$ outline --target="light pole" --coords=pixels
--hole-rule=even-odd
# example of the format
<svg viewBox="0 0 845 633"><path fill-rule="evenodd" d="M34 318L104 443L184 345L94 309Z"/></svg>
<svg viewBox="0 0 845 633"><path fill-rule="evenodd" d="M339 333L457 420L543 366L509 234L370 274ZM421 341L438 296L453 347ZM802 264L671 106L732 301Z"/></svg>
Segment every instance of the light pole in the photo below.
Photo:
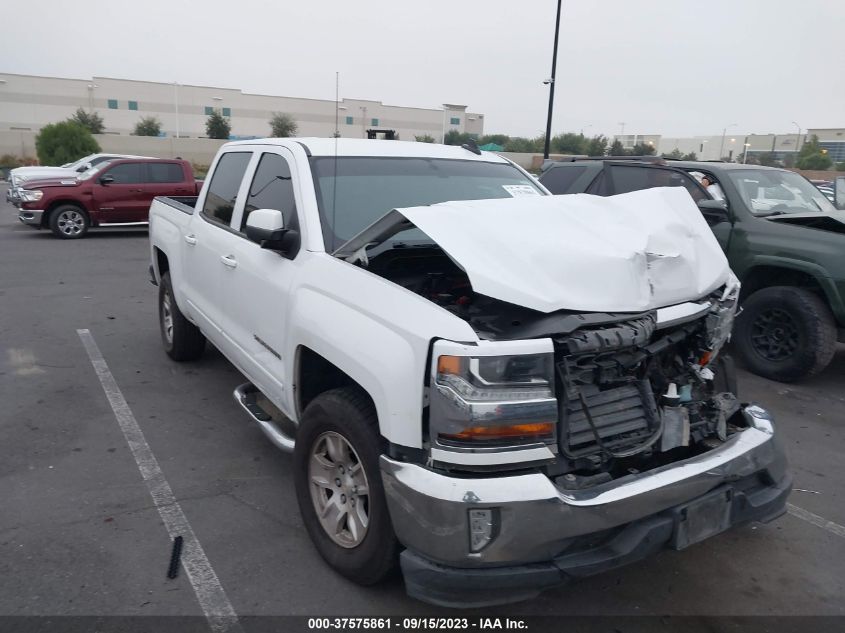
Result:
<svg viewBox="0 0 845 633"><path fill-rule="evenodd" d="M175 124L175 136L177 139L180 138L180 128L179 111L178 90L179 84L175 81L173 82L174 88L174 102Z"/></svg>
<svg viewBox="0 0 845 633"><path fill-rule="evenodd" d="M793 121L792 123L798 128L798 136L796 142L796 155L799 150L800 152L801 136L801 131L802 131L801 127L797 122Z"/></svg>
<svg viewBox="0 0 845 633"><path fill-rule="evenodd" d="M719 155L718 160L722 160L724 153L724 146L726 134L727 129L739 125L735 123L729 125L724 128L721 140L720 151Z"/></svg>
<svg viewBox="0 0 845 633"><path fill-rule="evenodd" d="M552 64L551 75L550 79L545 82L549 85L549 101L544 149L544 158L548 159L549 155L552 120L555 87L556 65L558 46L561 9L562 0L558 0L557 7Z"/></svg>
<svg viewBox="0 0 845 633"><path fill-rule="evenodd" d="M744 147L743 164L747 164L747 154L749 150L750 145L751 144L747 142L747 136L746 138L746 142L744 142Z"/></svg>
<svg viewBox="0 0 845 633"><path fill-rule="evenodd" d="M592 127L592 124L588 124L588 125L582 127L580 131L580 135L583 136L584 136L584 130L590 128L588 127Z"/></svg>
<svg viewBox="0 0 845 633"><path fill-rule="evenodd" d="M340 137L339 128L339 71L336 71L336 88L335 111L335 130L334 137L336 138Z"/></svg>

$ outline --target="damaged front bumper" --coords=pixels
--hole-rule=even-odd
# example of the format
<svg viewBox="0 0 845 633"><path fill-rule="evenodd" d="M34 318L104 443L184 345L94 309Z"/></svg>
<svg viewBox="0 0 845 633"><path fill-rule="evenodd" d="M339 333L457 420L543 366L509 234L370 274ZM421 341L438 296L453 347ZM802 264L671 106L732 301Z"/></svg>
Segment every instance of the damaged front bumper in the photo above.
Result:
<svg viewBox="0 0 845 633"><path fill-rule="evenodd" d="M664 547L680 549L736 525L752 521L769 521L783 514L791 485L785 454L765 411L753 405L742 409L750 427L737 433L716 450L642 473L628 476L585 490L565 490L540 472L507 476L470 477L451 476L382 456L381 468L392 521L400 542L407 548L400 557L408 594L423 601L446 606L480 606L524 600L567 579L599 573L642 558ZM469 511L475 509L490 510L489 541L480 551L472 552Z"/></svg>

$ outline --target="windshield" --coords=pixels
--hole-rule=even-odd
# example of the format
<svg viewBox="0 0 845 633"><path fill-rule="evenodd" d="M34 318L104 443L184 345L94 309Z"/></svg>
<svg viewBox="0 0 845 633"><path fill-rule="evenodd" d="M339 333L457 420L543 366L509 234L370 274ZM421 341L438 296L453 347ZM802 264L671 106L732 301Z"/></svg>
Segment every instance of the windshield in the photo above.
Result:
<svg viewBox="0 0 845 633"><path fill-rule="evenodd" d="M524 173L510 164L477 161L427 158L345 157L317 157L311 159L313 176L315 181L326 249L332 251L391 210L397 208L429 205L447 201L472 200L515 197L521 195L546 195ZM432 242L419 228L401 232L392 238L393 242Z"/></svg>
<svg viewBox="0 0 845 633"><path fill-rule="evenodd" d="M79 174L77 177L78 180L87 180L99 173L111 164L109 160L98 163L97 165L91 167L87 170Z"/></svg>
<svg viewBox="0 0 845 633"><path fill-rule="evenodd" d="M791 172L775 170L743 170L728 170L729 176L745 203L753 213L763 215L810 212L832 212L836 209L819 190L803 177Z"/></svg>

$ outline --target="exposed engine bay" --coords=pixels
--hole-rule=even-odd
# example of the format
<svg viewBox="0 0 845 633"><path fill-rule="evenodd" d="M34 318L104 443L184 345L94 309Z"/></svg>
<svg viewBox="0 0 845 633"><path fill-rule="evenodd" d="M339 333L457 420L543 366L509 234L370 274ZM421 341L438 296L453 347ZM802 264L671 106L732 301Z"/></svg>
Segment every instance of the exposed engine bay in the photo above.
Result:
<svg viewBox="0 0 845 633"><path fill-rule="evenodd" d="M563 488L587 488L630 474L641 472L717 448L735 432L747 426L736 397L732 363L717 354L730 335L739 290L726 295L722 288L699 302L705 309L688 318L669 323L658 323L656 310L640 313L579 313L563 311L547 314L474 293L467 275L436 246L390 249L367 262L367 269L439 305L470 324L482 339L497 340L550 337L554 344L555 392L558 403L557 460L543 469Z"/></svg>

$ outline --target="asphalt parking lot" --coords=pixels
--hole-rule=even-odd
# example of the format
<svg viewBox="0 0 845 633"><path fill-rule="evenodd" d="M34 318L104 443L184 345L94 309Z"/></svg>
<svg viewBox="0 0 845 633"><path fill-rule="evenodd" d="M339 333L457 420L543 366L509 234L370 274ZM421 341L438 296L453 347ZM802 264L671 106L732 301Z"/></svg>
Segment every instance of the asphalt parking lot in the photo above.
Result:
<svg viewBox="0 0 845 633"><path fill-rule="evenodd" d="M88 329L206 555L234 612L240 615L456 615L409 599L399 580L372 589L354 586L328 569L309 542L295 502L290 456L278 452L248 420L230 396L241 380L237 371L213 348L198 363L174 364L161 350L156 313L156 289L148 281L148 242L145 230L92 232L85 240L63 241L19 223L11 205L0 204L0 517L0 615L202 615L200 604L185 573L170 581L166 576L172 543L77 330ZM845 615L845 501L842 490L845 471L845 347L840 345L832 365L821 375L795 386L775 383L741 372L740 398L761 403L774 413L778 431L786 438L795 477L790 513L770 525L752 525L726 533L681 552L667 551L641 563L547 592L535 600L492 611L513 615L766 615Z"/></svg>

